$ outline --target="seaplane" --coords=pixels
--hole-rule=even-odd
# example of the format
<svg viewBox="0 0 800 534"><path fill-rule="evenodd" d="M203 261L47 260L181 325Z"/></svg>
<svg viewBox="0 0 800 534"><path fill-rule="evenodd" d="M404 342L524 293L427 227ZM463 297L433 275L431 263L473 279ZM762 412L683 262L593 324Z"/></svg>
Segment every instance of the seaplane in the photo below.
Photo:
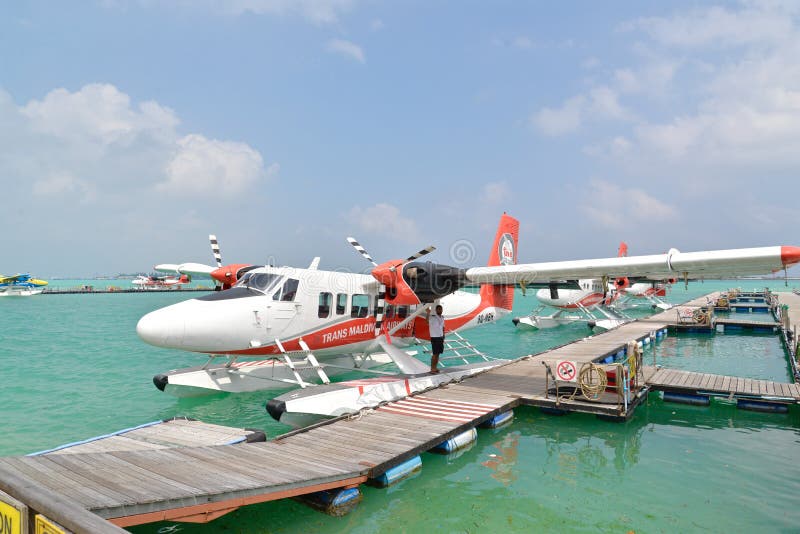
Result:
<svg viewBox="0 0 800 534"><path fill-rule="evenodd" d="M182 396L215 391L240 392L308 384L310 377L329 384L331 376L355 370L365 371L392 363L404 373L422 374L430 368L414 356L418 351L408 348L430 338L424 314L435 301L443 306L449 349L462 364L448 367L448 375L475 372L499 359L485 355L459 335L461 331L498 320L512 312L514 285L485 284L477 291L461 290L465 284L460 269L417 260L436 249L430 246L406 258L378 264L353 237L347 241L374 267L369 274L319 270L319 258L314 258L308 268L250 266L237 272L237 279L231 288L164 308L145 315L137 324L137 333L144 341L157 346L209 354L209 360L200 367L174 370L153 377L157 388ZM491 250L488 266L510 265L516 262L519 221L503 214ZM176 264L161 264L166 269Z"/></svg>
<svg viewBox="0 0 800 534"><path fill-rule="evenodd" d="M487 266L464 269L419 259L435 248L430 246L404 259L396 259L377 264L358 242L350 238L351 245L373 266L368 275L286 267L258 267L246 272L230 289L195 298L148 313L137 323L137 333L144 342L160 347L209 354L209 361L196 368L174 370L154 377L154 384L161 390L251 391L300 385L301 389L270 400L270 413L282 422L288 412L331 416L390 399L505 363L494 359L447 367L435 375L411 350L418 341L430 338L423 314L436 302L444 307L446 336L497 320L511 313L515 285L557 287L575 279L659 279L772 273L800 262L800 247L778 246L683 253L673 248L665 254L540 263L517 264L519 222L505 213L501 218ZM381 353L400 371L354 383L331 383L329 373L340 370L370 371L365 361ZM311 381L301 375L316 376L322 384L310 388ZM463 290L468 286L479 286L478 292Z"/></svg>
<svg viewBox="0 0 800 534"><path fill-rule="evenodd" d="M175 273L195 277L207 277L215 280L215 290L219 291L229 289L247 272L259 266L251 264L235 264L223 265L220 247L216 235L210 234L209 239L213 255L216 261L216 267L204 264L191 262L179 264L159 264L153 267L155 271L170 273ZM315 268L315 264L313 261L310 268ZM315 262L318 264L320 258L315 258Z"/></svg>
<svg viewBox="0 0 800 534"><path fill-rule="evenodd" d="M611 280L607 277L572 280L561 283L550 283L536 292L536 297L541 305L528 315L520 317L513 317L512 322L519 327L528 327L536 329L547 329L574 323L586 323L591 329L608 330L632 320L613 305L631 285L628 277L624 276ZM627 246L623 241L618 252L618 257L627 257ZM557 311L549 315L543 315L544 310L556 307Z"/></svg>
<svg viewBox="0 0 800 534"><path fill-rule="evenodd" d="M32 278L30 274L18 274L11 276L4 276L0 275L0 296L31 296L41 294L48 282L43 280Z"/></svg>
<svg viewBox="0 0 800 534"><path fill-rule="evenodd" d="M187 275L183 275L179 277L169 276L145 275L140 275L130 282L138 289L149 290L165 290L178 289L183 285L190 283L192 279Z"/></svg>
<svg viewBox="0 0 800 534"><path fill-rule="evenodd" d="M674 278L662 280L652 280L644 282L635 282L619 289L625 298L620 303L620 308L625 308L631 305L632 302L635 307L637 301L646 300L655 309L666 310L671 309L673 305L663 300L667 293L668 288L677 281ZM626 242L621 242L619 250L619 256L627 256L628 248Z"/></svg>

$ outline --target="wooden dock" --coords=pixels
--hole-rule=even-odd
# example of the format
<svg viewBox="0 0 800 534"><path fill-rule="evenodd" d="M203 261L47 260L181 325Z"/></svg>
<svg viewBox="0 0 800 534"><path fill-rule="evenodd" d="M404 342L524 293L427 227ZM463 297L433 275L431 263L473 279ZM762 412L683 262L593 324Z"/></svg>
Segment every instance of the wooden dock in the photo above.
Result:
<svg viewBox="0 0 800 534"><path fill-rule="evenodd" d="M800 358L800 341L798 338L798 325L800 325L800 294L786 292L777 294L779 317L781 322L784 341L790 356L790 361L795 381L800 381L800 363L797 358Z"/></svg>
<svg viewBox="0 0 800 534"><path fill-rule="evenodd" d="M241 506L332 489L357 486L467 430L523 404L561 412L582 412L619 420L628 419L650 390L679 391L766 399L786 403L800 403L800 388L795 385L642 366L643 382L621 401L618 394L606 393L594 401L579 395L555 395L546 367L565 360L581 365L612 360L630 343L651 344L678 316L672 309L649 318L628 323L609 331L506 363L481 374L351 416L344 416L280 436L269 442L247 442L244 429L212 429L198 442L187 430L168 437L153 430L114 435L108 446L88 442L34 456L0 458L0 489L41 512L61 514L56 519L75 532L106 532L85 526L92 521L79 513L87 510L121 527L164 520L203 522L212 520ZM682 305L699 307L707 305L708 295ZM210 439L213 435L230 443L232 435L240 443L223 445ZM800 311L800 295L790 304L793 311ZM66 501L66 512L48 503ZM798 313L786 319L797 325Z"/></svg>
<svg viewBox="0 0 800 534"><path fill-rule="evenodd" d="M741 397L766 401L786 403L795 403L800 402L800 385L793 383L781 383L771 381L719 375L645 366L644 371L647 383L654 391L678 391L698 395L707 395L711 394L727 397L731 399Z"/></svg>

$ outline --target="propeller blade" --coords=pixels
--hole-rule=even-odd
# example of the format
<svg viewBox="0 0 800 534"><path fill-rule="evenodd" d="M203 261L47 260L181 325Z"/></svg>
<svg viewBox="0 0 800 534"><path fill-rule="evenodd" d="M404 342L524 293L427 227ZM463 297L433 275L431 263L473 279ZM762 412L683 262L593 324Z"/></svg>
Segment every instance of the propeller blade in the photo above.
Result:
<svg viewBox="0 0 800 534"><path fill-rule="evenodd" d="M385 305L386 286L382 283L379 288L378 295L378 299L375 312L375 337L379 337L381 334L381 328L383 320Z"/></svg>
<svg viewBox="0 0 800 534"><path fill-rule="evenodd" d="M358 252L366 259L376 267L378 265L369 254L362 245L360 245L353 237L348 237L347 240L355 249Z"/></svg>
<svg viewBox="0 0 800 534"><path fill-rule="evenodd" d="M412 261L417 259L436 250L435 246L431 245L419 251L411 256L407 258L407 261Z"/></svg>
<svg viewBox="0 0 800 534"><path fill-rule="evenodd" d="M222 267L222 260L219 245L217 239L215 235L209 235L209 238L213 254L217 264L217 268Z"/></svg>

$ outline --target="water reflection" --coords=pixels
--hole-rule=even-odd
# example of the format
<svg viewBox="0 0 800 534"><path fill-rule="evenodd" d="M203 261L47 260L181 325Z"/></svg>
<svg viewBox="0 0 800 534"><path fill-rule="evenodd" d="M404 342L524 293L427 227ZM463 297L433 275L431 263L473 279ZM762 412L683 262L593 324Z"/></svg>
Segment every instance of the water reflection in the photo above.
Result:
<svg viewBox="0 0 800 534"><path fill-rule="evenodd" d="M518 477L515 467L518 459L519 451L518 452L520 432L509 432L499 441L492 444L495 450L499 451L499 454L493 452L488 454L490 459L480 464L494 471L490 476L504 485L507 486L514 482Z"/></svg>

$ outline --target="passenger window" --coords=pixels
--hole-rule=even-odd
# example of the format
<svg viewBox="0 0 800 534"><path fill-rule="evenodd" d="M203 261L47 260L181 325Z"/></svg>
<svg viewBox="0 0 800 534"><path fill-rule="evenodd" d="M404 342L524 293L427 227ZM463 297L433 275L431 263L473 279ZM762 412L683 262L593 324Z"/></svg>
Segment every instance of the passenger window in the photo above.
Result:
<svg viewBox="0 0 800 534"><path fill-rule="evenodd" d="M369 312L369 297L364 294L356 294L352 296L351 303L351 318L363 318L368 316Z"/></svg>
<svg viewBox="0 0 800 534"><path fill-rule="evenodd" d="M346 310L347 300L347 294L337 294L336 307L336 314L341 315L345 314Z"/></svg>
<svg viewBox="0 0 800 534"><path fill-rule="evenodd" d="M318 318L325 318L329 317L331 308L332 298L332 294L330 293L324 292L319 294L319 299Z"/></svg>
<svg viewBox="0 0 800 534"><path fill-rule="evenodd" d="M285 281L283 285L273 296L273 300L276 301L290 302L293 301L296 295L299 284L299 280L290 278Z"/></svg>
<svg viewBox="0 0 800 534"><path fill-rule="evenodd" d="M386 319L390 319L394 317L395 311L395 307L392 305L387 305L385 308L385 317Z"/></svg>
<svg viewBox="0 0 800 534"><path fill-rule="evenodd" d="M408 306L398 306L396 312L397 317L403 319L401 318L406 318L408 315L409 310Z"/></svg>

